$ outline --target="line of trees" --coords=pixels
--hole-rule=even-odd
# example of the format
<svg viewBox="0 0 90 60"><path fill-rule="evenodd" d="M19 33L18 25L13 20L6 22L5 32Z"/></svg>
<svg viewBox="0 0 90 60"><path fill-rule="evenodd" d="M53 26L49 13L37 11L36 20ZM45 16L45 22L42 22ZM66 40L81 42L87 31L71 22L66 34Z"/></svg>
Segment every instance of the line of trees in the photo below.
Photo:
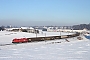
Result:
<svg viewBox="0 0 90 60"><path fill-rule="evenodd" d="M2 26L0 28L0 32L2 29L2 31L6 29L4 28L6 27Z"/></svg>
<svg viewBox="0 0 90 60"><path fill-rule="evenodd" d="M74 25L71 27L75 30L83 30L85 28L89 30L90 30L90 23L88 24L86 24Z"/></svg>

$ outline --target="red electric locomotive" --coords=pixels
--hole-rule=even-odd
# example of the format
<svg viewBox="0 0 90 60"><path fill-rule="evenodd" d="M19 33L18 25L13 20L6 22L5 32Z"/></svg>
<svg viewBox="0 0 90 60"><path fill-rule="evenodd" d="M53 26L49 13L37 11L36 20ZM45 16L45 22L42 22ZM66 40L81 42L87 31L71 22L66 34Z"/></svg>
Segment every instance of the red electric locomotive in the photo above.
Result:
<svg viewBox="0 0 90 60"><path fill-rule="evenodd" d="M13 39L12 43L23 43L28 42L28 39L26 38L16 38L14 39Z"/></svg>

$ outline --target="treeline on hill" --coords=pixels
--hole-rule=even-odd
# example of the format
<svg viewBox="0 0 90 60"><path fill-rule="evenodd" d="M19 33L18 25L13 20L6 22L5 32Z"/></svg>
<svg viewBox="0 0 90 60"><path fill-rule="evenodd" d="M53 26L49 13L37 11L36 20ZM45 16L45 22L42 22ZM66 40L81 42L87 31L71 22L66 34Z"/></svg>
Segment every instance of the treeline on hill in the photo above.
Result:
<svg viewBox="0 0 90 60"><path fill-rule="evenodd" d="M85 24L75 25L71 27L75 30L83 30L84 28L90 30L90 23L89 24Z"/></svg>
<svg viewBox="0 0 90 60"><path fill-rule="evenodd" d="M2 25L0 28L0 32L2 30L3 31L5 29Z"/></svg>

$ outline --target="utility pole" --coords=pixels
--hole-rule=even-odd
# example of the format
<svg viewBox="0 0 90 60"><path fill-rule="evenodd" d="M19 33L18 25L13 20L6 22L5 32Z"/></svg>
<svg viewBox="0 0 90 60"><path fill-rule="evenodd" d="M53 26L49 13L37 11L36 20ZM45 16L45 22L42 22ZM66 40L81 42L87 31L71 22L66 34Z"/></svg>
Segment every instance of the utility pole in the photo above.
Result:
<svg viewBox="0 0 90 60"><path fill-rule="evenodd" d="M61 31L59 29L60 35L61 37Z"/></svg>
<svg viewBox="0 0 90 60"><path fill-rule="evenodd" d="M45 36L46 38L46 34L45 32Z"/></svg>
<svg viewBox="0 0 90 60"><path fill-rule="evenodd" d="M37 37L37 29L36 31L36 39Z"/></svg>

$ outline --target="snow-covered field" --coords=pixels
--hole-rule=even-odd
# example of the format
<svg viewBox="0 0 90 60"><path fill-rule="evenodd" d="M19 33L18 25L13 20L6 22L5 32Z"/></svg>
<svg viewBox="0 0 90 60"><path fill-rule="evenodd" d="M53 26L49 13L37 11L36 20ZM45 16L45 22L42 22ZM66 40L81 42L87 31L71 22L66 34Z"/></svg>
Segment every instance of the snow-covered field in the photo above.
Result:
<svg viewBox="0 0 90 60"><path fill-rule="evenodd" d="M36 37L36 34L35 33L31 33L21 32L10 32L4 31L0 31L0 44L8 44L13 42L11 41L15 38L26 38L24 37L28 38L32 37ZM42 32L44 33L40 32L41 33L37 34L37 37L41 37L50 36L59 36L60 34L60 32ZM61 32L61 35L66 35L71 34L73 33L67 33Z"/></svg>
<svg viewBox="0 0 90 60"><path fill-rule="evenodd" d="M28 43L16 44L12 45L0 46L0 60L90 60L90 41L85 38L86 37L80 36L84 39L82 40L78 40L77 37L72 38L68 38L68 39L70 42L65 41L65 39L56 40L48 41L36 42ZM8 37L6 36L9 36L2 33L2 36L5 36L2 38L5 38L4 42L5 40L6 42L7 38L9 39L13 36L14 36L15 38L16 34L19 34L17 37L20 36L18 37L22 36L20 37L24 36L22 35L18 33L12 34L10 38L10 36ZM8 32L6 33L8 34ZM0 37L1 39L1 35ZM52 34L53 36L53 33ZM28 38L28 35L27 36Z"/></svg>

